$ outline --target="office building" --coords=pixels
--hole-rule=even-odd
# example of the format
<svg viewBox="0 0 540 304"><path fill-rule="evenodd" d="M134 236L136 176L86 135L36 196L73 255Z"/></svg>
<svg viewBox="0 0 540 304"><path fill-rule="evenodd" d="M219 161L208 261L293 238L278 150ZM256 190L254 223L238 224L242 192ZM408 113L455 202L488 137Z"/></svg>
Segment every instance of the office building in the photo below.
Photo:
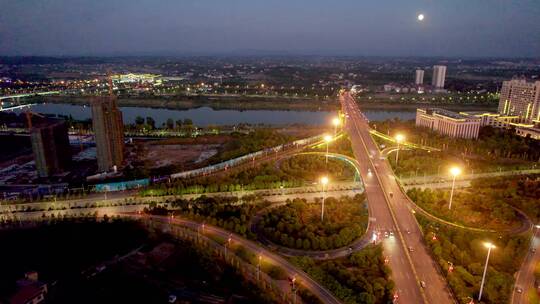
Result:
<svg viewBox="0 0 540 304"><path fill-rule="evenodd" d="M443 89L445 84L445 79L446 71L447 67L442 65L436 65L432 67L434 68L433 69L432 86L436 89Z"/></svg>
<svg viewBox="0 0 540 304"><path fill-rule="evenodd" d="M423 84L424 74L424 70L418 69L415 72L415 84L417 85L421 85Z"/></svg>
<svg viewBox="0 0 540 304"><path fill-rule="evenodd" d="M498 113L491 112L475 111L469 111L465 112L460 112L460 114L471 117L475 117L480 119L481 126L489 126L497 128L509 128L516 125L519 121L519 116L514 116L502 115Z"/></svg>
<svg viewBox="0 0 540 304"><path fill-rule="evenodd" d="M130 73L128 74L124 74L112 75L111 78L114 84L115 83L152 83L156 82L160 75L152 74L136 74Z"/></svg>
<svg viewBox="0 0 540 304"><path fill-rule="evenodd" d="M520 120L521 120L519 116L514 116L504 115L497 113L490 112L472 111L467 112L460 112L460 114L472 117L476 117L480 119L481 126L490 126L496 128L515 129L515 134L524 137L528 137L533 139L540 140L540 128L538 123L534 121L530 124L521 123Z"/></svg>
<svg viewBox="0 0 540 304"><path fill-rule="evenodd" d="M540 140L540 128L530 127L516 127L516 134L523 137L528 137L532 139L539 140Z"/></svg>
<svg viewBox="0 0 540 304"><path fill-rule="evenodd" d="M417 109L416 118L416 125L429 128L441 134L458 138L478 138L479 131L481 124L481 120L480 118L468 116L442 109L436 108L429 108L427 109Z"/></svg>
<svg viewBox="0 0 540 304"><path fill-rule="evenodd" d="M498 111L501 115L514 116L519 117L519 121L523 123L540 123L540 81L530 82L523 80L514 79L509 81L504 81L501 90Z"/></svg>
<svg viewBox="0 0 540 304"><path fill-rule="evenodd" d="M38 123L34 124L30 130L31 142L35 160L36 169L39 177L48 177L55 174L61 173L67 169L71 162L71 150L69 142L68 131L67 125L64 121L56 120L45 120Z"/></svg>
<svg viewBox="0 0 540 304"><path fill-rule="evenodd" d="M98 169L101 172L107 172L113 170L122 165L124 157L124 139L122 113L116 106L116 101L114 97L98 97L93 100L92 105L92 120L95 137L97 151Z"/></svg>

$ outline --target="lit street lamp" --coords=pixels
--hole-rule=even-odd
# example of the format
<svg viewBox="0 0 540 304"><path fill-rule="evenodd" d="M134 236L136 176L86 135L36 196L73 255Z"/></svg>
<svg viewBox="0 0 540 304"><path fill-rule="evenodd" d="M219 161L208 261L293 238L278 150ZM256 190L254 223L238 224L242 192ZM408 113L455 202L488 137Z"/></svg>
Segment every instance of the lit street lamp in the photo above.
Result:
<svg viewBox="0 0 540 304"><path fill-rule="evenodd" d="M450 170L451 175L452 173L453 178L451 191L449 203L449 211L451 208L455 184L455 180L457 176L461 173L461 169L457 167L452 167Z"/></svg>
<svg viewBox="0 0 540 304"><path fill-rule="evenodd" d="M534 240L537 232L540 228L540 225L538 224L537 224L533 226L533 233L531 237L530 248L532 249L534 244Z"/></svg>
<svg viewBox="0 0 540 304"><path fill-rule="evenodd" d="M295 283L296 279L296 275L295 274L291 280L291 287L293 295L293 304L297 303L296 302L296 288Z"/></svg>
<svg viewBox="0 0 540 304"><path fill-rule="evenodd" d="M329 145L330 141L331 143L332 137L333 136L327 135L324 136L324 140L326 143L326 161L325 159L326 165L328 161Z"/></svg>
<svg viewBox="0 0 540 304"><path fill-rule="evenodd" d="M228 247L229 249L232 239L232 234L229 234L229 236L227 240L227 241L224 246L225 252L225 257L227 257L228 251Z"/></svg>
<svg viewBox="0 0 540 304"><path fill-rule="evenodd" d="M257 272L257 281L261 280L260 279L261 264L262 254L259 254L258 257Z"/></svg>
<svg viewBox="0 0 540 304"><path fill-rule="evenodd" d="M323 221L324 217L324 208L326 196L325 192L326 190L326 185L327 185L329 181L328 177L324 176L323 176L320 181L322 185L322 189L323 195L321 213L321 221Z"/></svg>
<svg viewBox="0 0 540 304"><path fill-rule="evenodd" d="M400 148L400 143L404 140L404 136L401 134L397 134L395 138L397 143L396 160L396 169L398 165L399 150Z"/></svg>
<svg viewBox="0 0 540 304"><path fill-rule="evenodd" d="M336 136L337 132L337 128L340 124L340 119L337 117L332 120L332 124L334 125L334 137Z"/></svg>
<svg viewBox="0 0 540 304"><path fill-rule="evenodd" d="M483 273L482 280L479 293L478 301L481 301L482 294L483 290L484 282L485 284L485 279L487 271L488 264L491 250L492 249L496 246L491 243L485 243L486 248L488 248L488 252L485 265L484 271Z"/></svg>

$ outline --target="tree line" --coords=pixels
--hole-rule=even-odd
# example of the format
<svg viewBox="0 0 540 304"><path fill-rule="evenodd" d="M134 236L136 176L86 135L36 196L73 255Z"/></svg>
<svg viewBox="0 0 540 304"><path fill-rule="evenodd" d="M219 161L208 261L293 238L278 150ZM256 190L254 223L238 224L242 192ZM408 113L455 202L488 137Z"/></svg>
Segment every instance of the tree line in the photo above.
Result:
<svg viewBox="0 0 540 304"><path fill-rule="evenodd" d="M391 272L385 261L381 244L376 246L369 246L344 258L325 261L315 261L307 257L297 257L291 258L292 262L301 268L313 278L327 288L337 297L345 303L350 304L381 304L392 303L395 284L390 278Z"/></svg>
<svg viewBox="0 0 540 304"><path fill-rule="evenodd" d="M325 250L343 247L349 244L364 234L367 225L368 215L364 194L358 194L353 197L345 197L338 198L328 197L325 202L325 218L323 223L320 218L321 208L320 204L310 204L304 199L294 199L285 205L274 208L263 216L258 225L258 230L262 232L264 236L273 242L282 246L306 250Z"/></svg>
<svg viewBox="0 0 540 304"><path fill-rule="evenodd" d="M487 253L486 242L491 242L495 244L496 248L492 250L481 303L489 304L508 303L511 297L514 279L513 275L519 268L529 245L527 235L506 235L498 233L482 233L438 224L417 213L416 215L424 233L424 240L438 264L442 269L454 293L460 301L467 301L467 297L478 298L481 280Z"/></svg>

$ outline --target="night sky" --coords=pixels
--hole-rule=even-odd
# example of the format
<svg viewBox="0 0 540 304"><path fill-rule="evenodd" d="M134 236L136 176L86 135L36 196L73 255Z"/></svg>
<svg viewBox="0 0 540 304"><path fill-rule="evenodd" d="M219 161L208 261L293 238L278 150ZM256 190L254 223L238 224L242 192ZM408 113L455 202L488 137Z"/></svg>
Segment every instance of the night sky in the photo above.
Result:
<svg viewBox="0 0 540 304"><path fill-rule="evenodd" d="M0 0L0 55L152 55L271 54L369 55L396 56L467 56L480 57L495 56L518 57L540 55L540 0L267 0ZM426 14L425 21L419 22L415 17L420 13Z"/></svg>

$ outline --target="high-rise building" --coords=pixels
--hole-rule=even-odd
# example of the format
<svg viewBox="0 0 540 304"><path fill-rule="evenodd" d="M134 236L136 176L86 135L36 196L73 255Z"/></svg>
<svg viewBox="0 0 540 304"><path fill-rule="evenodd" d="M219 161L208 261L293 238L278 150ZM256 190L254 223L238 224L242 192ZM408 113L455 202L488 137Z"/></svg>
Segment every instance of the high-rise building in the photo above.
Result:
<svg viewBox="0 0 540 304"><path fill-rule="evenodd" d="M92 120L95 137L97 151L98 169L101 172L107 172L114 168L122 166L124 156L124 139L122 113L116 105L116 101L114 97L96 97L92 103Z"/></svg>
<svg viewBox="0 0 540 304"><path fill-rule="evenodd" d="M433 69L432 86L437 89L442 89L444 88L445 80L445 76L447 67L442 65L436 65L432 67L434 68Z"/></svg>
<svg viewBox="0 0 540 304"><path fill-rule="evenodd" d="M423 84L424 74L424 70L418 69L415 72L415 84L417 85L421 85Z"/></svg>
<svg viewBox="0 0 540 304"><path fill-rule="evenodd" d="M39 177L48 177L54 174L60 173L66 170L69 166L71 162L71 150L68 135L68 128L64 121L56 120L47 120L34 124L30 130L31 142L35 160L36 168Z"/></svg>
<svg viewBox="0 0 540 304"><path fill-rule="evenodd" d="M504 81L501 89L498 110L499 113L503 115L514 116L518 116L520 121L526 123L540 123L540 81L530 82L523 80L514 79L509 81Z"/></svg>

